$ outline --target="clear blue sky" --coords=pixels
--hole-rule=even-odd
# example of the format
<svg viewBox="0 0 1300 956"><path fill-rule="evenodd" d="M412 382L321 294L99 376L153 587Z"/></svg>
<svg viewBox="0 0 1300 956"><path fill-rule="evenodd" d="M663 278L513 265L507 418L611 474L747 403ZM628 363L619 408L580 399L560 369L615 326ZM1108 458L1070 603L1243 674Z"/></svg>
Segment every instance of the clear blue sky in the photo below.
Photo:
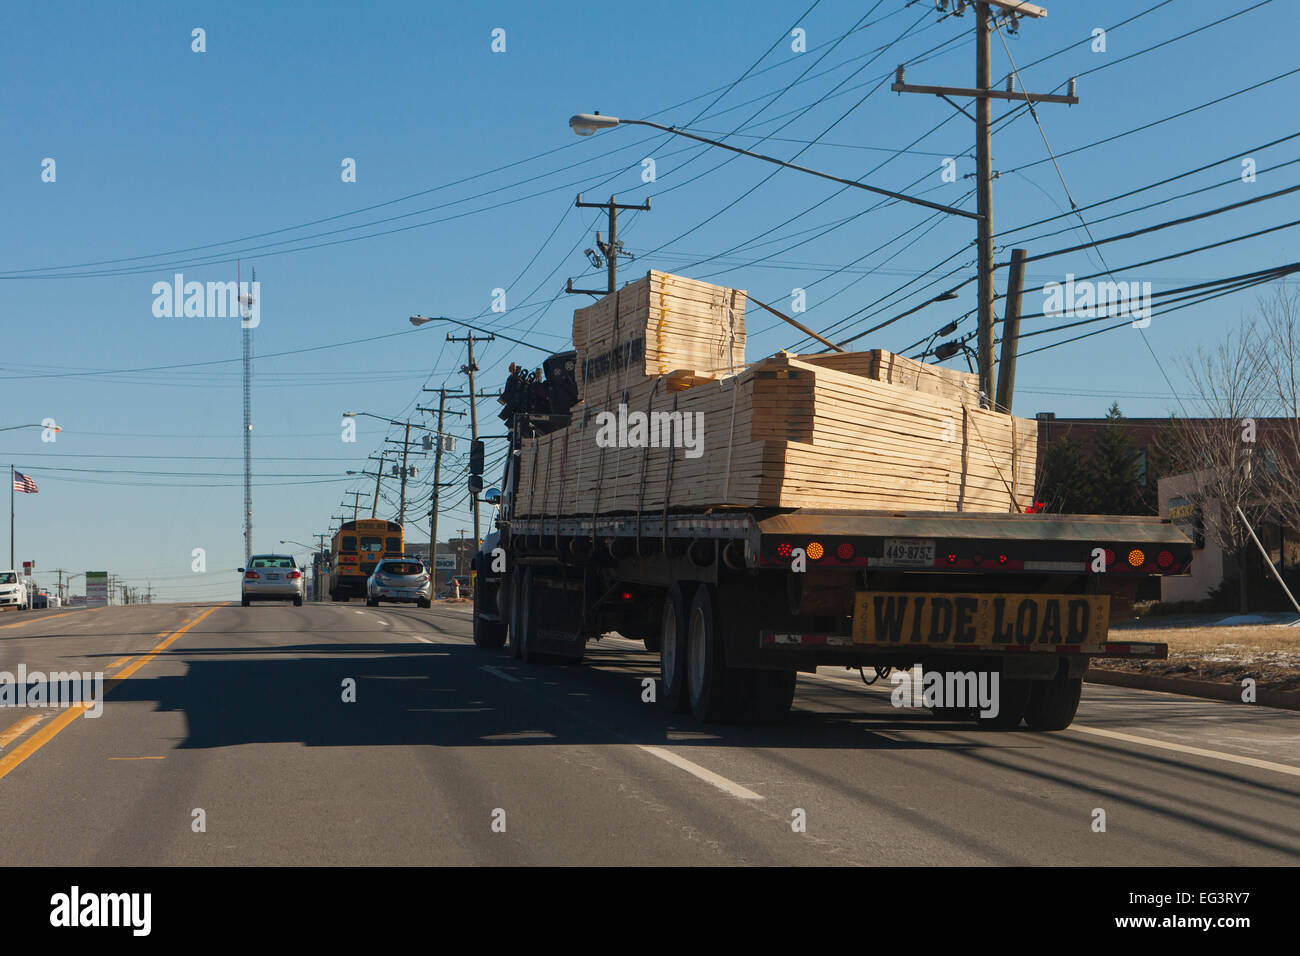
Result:
<svg viewBox="0 0 1300 956"><path fill-rule="evenodd" d="M41 494L17 497L17 560L35 559L46 583L53 568L109 570L167 600L232 598L242 555L240 329L228 319L154 317L152 285L182 271L187 281L232 280L237 258L262 282L261 324L254 333L255 548L328 530L347 491L374 488L344 472L368 467L389 429L362 418L356 445L341 442L340 413L357 409L397 418L432 400L421 387L463 387L464 346L446 346L444 326L410 327L410 313L452 315L560 350L568 342L574 298L558 295L566 278L583 276L597 215L572 208L574 197L654 200L652 212L625 215L620 235L639 259L622 267L626 279L653 267L744 288L778 306L805 287L808 325L827 329L956 253L950 263L885 302L857 332L972 276L973 223L900 203L865 212L878 198L744 158L630 126L578 140L565 125L570 113L595 109L736 136L730 141L879 186L971 208L972 123L939 99L888 92L893 67L907 61L909 83L972 85L974 15L940 21L929 3L663 2L656 4L57 3L6 7L0 29L7 122L0 124L2 427L54 418L65 430L50 444L35 430L0 432L0 458L35 478ZM1296 132L1300 73L1110 143L1062 155L1296 69L1297 5L1279 0L1151 52L1120 60L1253 4L1251 0L1057 2L1006 42L1029 90L1048 93L1079 74L1079 106L1045 105L998 128L994 143L996 225L1001 231L1046 217L1096 202ZM1257 300L1258 288L1154 319L1145 339L1130 327L1022 359L1015 411L1100 416L1114 399L1133 417L1177 410L1160 368L1185 392L1178 356L1218 338ZM1101 249L1118 279L1150 281L1155 291L1300 260L1294 229L1130 271L1120 267L1296 219L1294 194ZM1284 188L1299 181L1295 165L1241 183L1239 158L1084 214L1097 239ZM974 308L974 285L859 342L900 350ZM1094 250L1033 262L1026 311L1040 311L1042 283L1102 269ZM1074 218L999 237L1038 253L1087 241ZM495 342L480 348L481 387L499 387L508 361L536 364L540 353ZM751 312L750 359L800 343ZM1254 154L1259 170L1300 157L1297 139ZM442 537L471 525L464 503L442 515ZM1220 182L1226 185L1103 222L1103 217ZM431 462L420 459L413 496L427 497ZM1010 71L1007 51L993 39L994 78ZM487 312L495 287L509 289L505 315ZM493 399L480 404L484 432L498 432ZM1086 42L1095 27L1109 28L1104 54ZM448 462L447 479L462 477L464 444ZM190 572L196 547L207 550L207 575ZM957 182L941 181L943 157L957 159ZM807 52L792 52L790 29L805 29ZM341 182L341 161L356 159L357 182ZM656 159L657 182L641 182L644 157ZM206 29L206 53L191 51L193 28ZM506 52L491 51L493 28L505 29ZM43 159L55 159L56 182L42 182ZM358 344L278 356L274 354L361 339ZM1026 350L1065 334L1026 339ZM915 290L954 268L950 280Z"/></svg>

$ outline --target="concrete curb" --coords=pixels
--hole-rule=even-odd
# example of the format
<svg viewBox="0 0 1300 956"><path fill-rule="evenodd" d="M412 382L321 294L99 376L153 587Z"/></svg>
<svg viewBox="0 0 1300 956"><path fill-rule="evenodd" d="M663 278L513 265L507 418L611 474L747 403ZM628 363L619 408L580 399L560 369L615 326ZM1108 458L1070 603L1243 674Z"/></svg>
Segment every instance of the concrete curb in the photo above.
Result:
<svg viewBox="0 0 1300 956"><path fill-rule="evenodd" d="M1085 682L1164 692L1241 704L1241 688L1239 684L1228 684L1185 678L1133 673L1090 668L1084 678ZM1257 705L1283 709L1300 710L1300 691L1277 691L1256 687Z"/></svg>

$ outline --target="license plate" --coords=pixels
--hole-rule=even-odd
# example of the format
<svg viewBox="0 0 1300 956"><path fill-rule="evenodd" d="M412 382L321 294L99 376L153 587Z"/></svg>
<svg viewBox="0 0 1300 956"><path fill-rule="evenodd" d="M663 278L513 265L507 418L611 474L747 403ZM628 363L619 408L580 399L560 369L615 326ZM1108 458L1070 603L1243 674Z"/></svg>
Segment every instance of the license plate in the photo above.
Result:
<svg viewBox="0 0 1300 956"><path fill-rule="evenodd" d="M858 592L855 597L853 643L866 645L952 648L969 647L1005 647L1032 650L1049 650L1062 645L1077 645L1086 650L1101 650L1109 630L1109 595L1026 595L973 593L930 594L886 592Z"/></svg>
<svg viewBox="0 0 1300 956"><path fill-rule="evenodd" d="M272 573L267 575L268 580L278 580L280 577L280 575L276 573Z"/></svg>
<svg viewBox="0 0 1300 956"><path fill-rule="evenodd" d="M933 567L935 559L935 541L931 539L886 539L884 543L882 563L888 565L926 567Z"/></svg>

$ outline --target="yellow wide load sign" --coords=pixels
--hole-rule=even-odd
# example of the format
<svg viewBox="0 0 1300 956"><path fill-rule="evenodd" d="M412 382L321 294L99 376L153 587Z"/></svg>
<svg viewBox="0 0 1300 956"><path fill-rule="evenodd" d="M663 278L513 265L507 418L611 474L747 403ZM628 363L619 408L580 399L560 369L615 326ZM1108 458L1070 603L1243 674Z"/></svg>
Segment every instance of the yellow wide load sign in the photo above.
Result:
<svg viewBox="0 0 1300 956"><path fill-rule="evenodd" d="M890 646L921 645L940 647L1013 647L1034 650L1050 650L1063 645L1077 645L1086 650L1102 650L1109 628L1109 596L1103 595L930 594L858 592L854 603L853 643Z"/></svg>

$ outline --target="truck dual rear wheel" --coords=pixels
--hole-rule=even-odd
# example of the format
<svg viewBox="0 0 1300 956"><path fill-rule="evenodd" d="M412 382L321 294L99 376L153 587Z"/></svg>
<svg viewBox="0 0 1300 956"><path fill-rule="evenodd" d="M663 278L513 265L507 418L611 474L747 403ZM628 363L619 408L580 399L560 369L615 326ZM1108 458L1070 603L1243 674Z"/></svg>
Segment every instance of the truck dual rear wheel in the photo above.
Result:
<svg viewBox="0 0 1300 956"><path fill-rule="evenodd" d="M529 610L532 580L532 567L525 567L513 573L510 607L510 616L509 639L512 658L526 661L527 628L531 625Z"/></svg>
<svg viewBox="0 0 1300 956"><path fill-rule="evenodd" d="M506 628L504 620L490 621L483 620L481 616L483 596L486 590L484 582L480 581L473 593L473 639L476 646L481 648L492 649L500 648L504 645L506 636ZM421 600L417 604L423 608L429 606L429 602Z"/></svg>
<svg viewBox="0 0 1300 956"><path fill-rule="evenodd" d="M1082 677L1067 677L1062 674L1049 681L1034 681L1025 711L1025 721L1030 729L1036 731L1057 731L1067 729L1076 715L1081 696Z"/></svg>
<svg viewBox="0 0 1300 956"><path fill-rule="evenodd" d="M779 721L787 715L793 702L797 679L797 671L761 670L754 669L745 671L745 694L746 702L743 716L747 720L762 723Z"/></svg>
<svg viewBox="0 0 1300 956"><path fill-rule="evenodd" d="M998 692L998 713L991 717L982 717L976 709L977 724L981 727L996 730L1014 730L1019 728L1031 696L1033 686L1038 682L1021 678L1007 678L999 673Z"/></svg>
<svg viewBox="0 0 1300 956"><path fill-rule="evenodd" d="M726 665L723 633L719 626L716 592L714 585L702 584L696 590L692 601L687 631L687 683L692 713L701 723L736 719L744 702L746 673Z"/></svg>
<svg viewBox="0 0 1300 956"><path fill-rule="evenodd" d="M683 713L690 708L690 699L687 690L687 639L691 600L689 585L678 581L671 587L665 600L659 636L660 674L659 699L665 710L671 714Z"/></svg>

